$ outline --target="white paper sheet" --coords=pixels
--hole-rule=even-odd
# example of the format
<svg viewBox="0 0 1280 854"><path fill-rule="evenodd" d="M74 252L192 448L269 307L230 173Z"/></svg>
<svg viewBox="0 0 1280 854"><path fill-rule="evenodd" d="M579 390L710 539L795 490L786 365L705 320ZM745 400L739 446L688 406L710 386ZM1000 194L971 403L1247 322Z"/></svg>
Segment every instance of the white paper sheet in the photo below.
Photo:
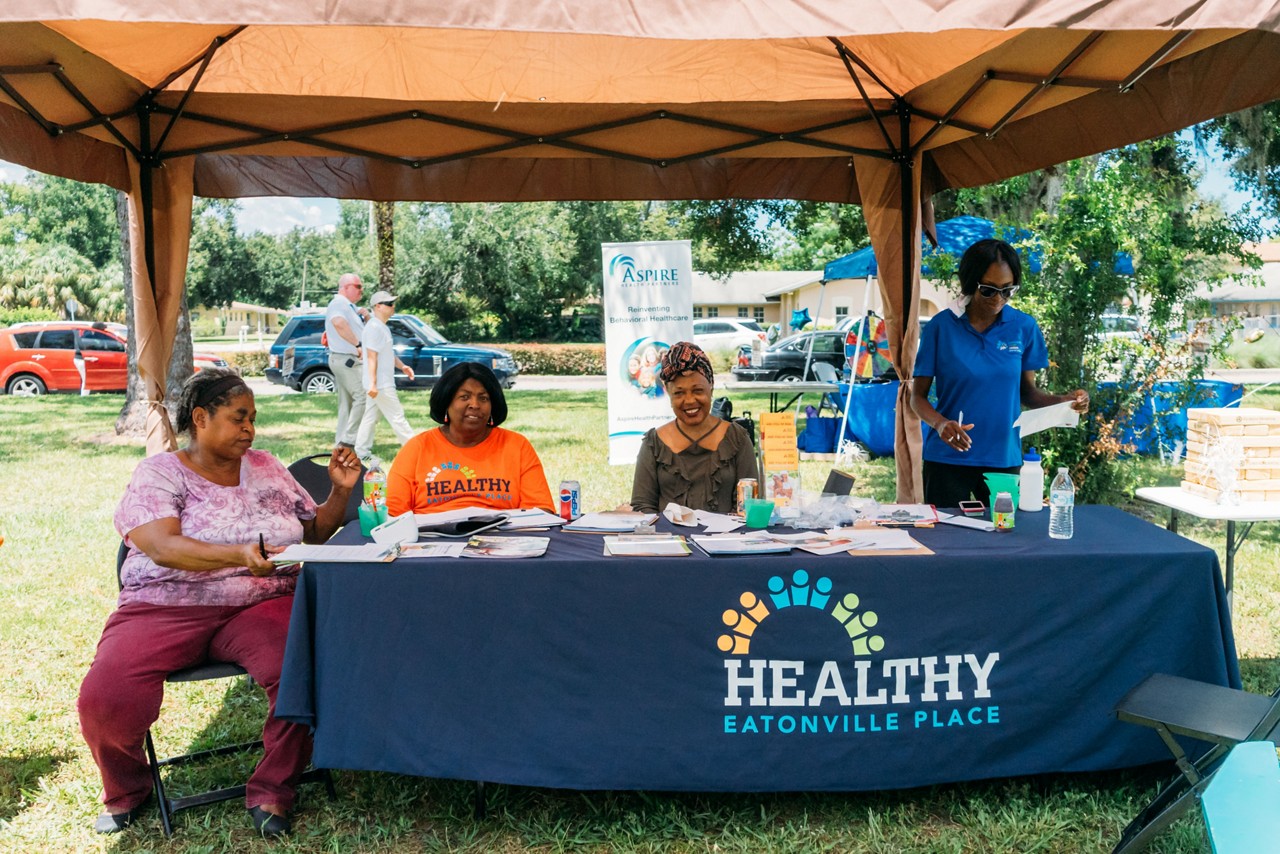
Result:
<svg viewBox="0 0 1280 854"><path fill-rule="evenodd" d="M272 556L271 561L277 564L288 564L308 561L319 562L384 562L390 559L391 554L397 550L395 546L390 547L374 543L357 545L296 544L288 546L285 550Z"/></svg>
<svg viewBox="0 0 1280 854"><path fill-rule="evenodd" d="M630 512L598 512L584 514L574 521L563 526L564 531L595 533L620 533L633 531L637 526L650 525L656 520L657 514Z"/></svg>
<svg viewBox="0 0 1280 854"><path fill-rule="evenodd" d="M897 528L847 528L832 529L827 532L830 537L846 537L855 542L847 548L851 550L905 550L919 548L920 544L912 537L907 529Z"/></svg>
<svg viewBox="0 0 1280 854"><path fill-rule="evenodd" d="M604 536L604 553L608 556L684 556L690 554L690 550L684 538L677 536L649 535L636 535L631 537L621 536Z"/></svg>
<svg viewBox="0 0 1280 854"><path fill-rule="evenodd" d="M467 540L451 540L449 541L435 541L410 544L402 547L401 557L410 557L414 558L427 557L459 557L467 545Z"/></svg>
<svg viewBox="0 0 1280 854"><path fill-rule="evenodd" d="M743 523L741 519L736 519L728 515L699 510L695 512L697 522L705 527L705 534L714 534L730 532L742 527Z"/></svg>
<svg viewBox="0 0 1280 854"><path fill-rule="evenodd" d="M1015 421L1012 426L1020 429L1020 437L1024 439L1041 431L1056 427L1076 427L1079 422L1079 413L1071 408L1074 400L1036 409L1024 410Z"/></svg>
<svg viewBox="0 0 1280 854"><path fill-rule="evenodd" d="M527 510L519 510L501 511L509 516L508 521L499 526L498 530L503 531L539 529L544 529L563 525L566 521L559 516L549 513L544 510L535 508Z"/></svg>
<svg viewBox="0 0 1280 854"><path fill-rule="evenodd" d="M467 507L458 509L426 513L415 513L415 522L419 527L461 521L502 512L486 508Z"/></svg>
<svg viewBox="0 0 1280 854"><path fill-rule="evenodd" d="M994 531L995 527L993 523L987 520L981 518L950 514L939 511L938 515L940 523L977 530L988 531Z"/></svg>

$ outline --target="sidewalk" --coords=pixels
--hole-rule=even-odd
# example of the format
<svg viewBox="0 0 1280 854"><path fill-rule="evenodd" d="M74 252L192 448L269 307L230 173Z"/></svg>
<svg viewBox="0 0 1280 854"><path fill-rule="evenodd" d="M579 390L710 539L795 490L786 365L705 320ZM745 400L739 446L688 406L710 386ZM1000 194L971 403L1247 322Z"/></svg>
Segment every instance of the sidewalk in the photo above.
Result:
<svg viewBox="0 0 1280 854"><path fill-rule="evenodd" d="M513 390L522 391L565 390L584 391L603 391L606 387L606 377L602 375L582 375L566 376L544 375L518 375ZM1280 368L1270 369L1224 369L1206 371L1206 378L1250 385L1260 385L1270 383L1280 383ZM264 377L252 377L246 381L255 395L290 394L296 393L286 387L268 382ZM750 388L738 387L737 391L746 391Z"/></svg>
<svg viewBox="0 0 1280 854"><path fill-rule="evenodd" d="M519 391L569 390L580 391L603 391L607 385L605 375L586 375L564 376L542 375L518 375L515 381L514 390ZM256 396L294 394L298 393L285 386L269 382L265 377L250 377L245 381Z"/></svg>

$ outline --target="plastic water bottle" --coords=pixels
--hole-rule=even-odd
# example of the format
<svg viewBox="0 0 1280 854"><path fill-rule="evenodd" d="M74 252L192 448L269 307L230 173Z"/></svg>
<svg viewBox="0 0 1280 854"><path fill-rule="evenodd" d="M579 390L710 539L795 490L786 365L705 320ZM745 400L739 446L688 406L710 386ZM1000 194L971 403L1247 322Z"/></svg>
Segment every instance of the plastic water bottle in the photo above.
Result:
<svg viewBox="0 0 1280 854"><path fill-rule="evenodd" d="M363 491L364 503L376 507L386 507L386 476L381 466L381 460L375 456L371 456L365 460L366 470L363 481Z"/></svg>
<svg viewBox="0 0 1280 854"><path fill-rule="evenodd" d="M1042 467L1041 458L1033 446L1024 457L1024 461L1020 470L1018 510L1025 512L1036 512L1043 509L1044 489L1044 472Z"/></svg>
<svg viewBox="0 0 1280 854"><path fill-rule="evenodd" d="M1049 534L1051 538L1062 539L1070 539L1073 535L1074 484L1065 467L1060 467L1050 488L1050 507Z"/></svg>

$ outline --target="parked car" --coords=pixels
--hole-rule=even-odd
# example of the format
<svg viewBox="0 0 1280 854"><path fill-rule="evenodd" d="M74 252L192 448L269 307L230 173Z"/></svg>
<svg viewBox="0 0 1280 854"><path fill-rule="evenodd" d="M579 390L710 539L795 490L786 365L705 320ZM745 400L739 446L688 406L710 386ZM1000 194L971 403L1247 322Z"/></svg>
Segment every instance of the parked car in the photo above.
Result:
<svg viewBox="0 0 1280 854"><path fill-rule="evenodd" d="M388 322L397 356L415 372L415 378L411 383L405 374L397 372L395 378L397 389L431 388L446 369L460 362L478 362L491 367L503 388L511 388L519 371L514 359L508 352L495 348L452 344L422 320L411 315L395 314ZM332 393L335 388L324 337L324 314L292 316L270 348L266 376L269 381L308 393Z"/></svg>
<svg viewBox="0 0 1280 854"><path fill-rule="evenodd" d="M1101 328L1098 336L1103 340L1121 339L1138 341L1142 340L1143 334L1142 326L1139 318L1133 316L1120 314L1104 314L1101 318Z"/></svg>
<svg viewBox="0 0 1280 854"><path fill-rule="evenodd" d="M796 382L801 381L809 347L812 340L812 362L830 364L841 377L846 366L845 347L846 333L838 331L819 331L815 332L804 332L788 337L765 349L759 367L740 363L731 370L737 381L767 381ZM809 382L817 379L811 367L804 379Z"/></svg>
<svg viewBox="0 0 1280 854"><path fill-rule="evenodd" d="M122 324L62 321L20 323L0 331L0 389L9 394L24 396L40 395L49 392L80 392L81 378L76 363L78 354L82 359L85 372L84 387L91 392L123 392L128 382L127 346L127 328ZM215 354L195 352L193 368L198 371L205 367L226 367L227 363Z"/></svg>
<svg viewBox="0 0 1280 854"><path fill-rule="evenodd" d="M764 341L766 336L764 329L754 320L738 318L714 318L702 320L695 320L693 324L693 341L705 351L728 350L736 351L743 346L751 346L755 340Z"/></svg>

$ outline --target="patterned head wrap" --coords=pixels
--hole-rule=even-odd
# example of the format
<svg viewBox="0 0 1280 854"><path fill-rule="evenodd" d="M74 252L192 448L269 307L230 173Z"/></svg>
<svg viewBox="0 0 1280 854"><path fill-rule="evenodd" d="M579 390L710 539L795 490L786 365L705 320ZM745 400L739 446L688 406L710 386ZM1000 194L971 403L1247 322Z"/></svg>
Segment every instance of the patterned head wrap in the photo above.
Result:
<svg viewBox="0 0 1280 854"><path fill-rule="evenodd" d="M663 355L660 376L663 383L670 383L685 373L696 372L702 374L710 383L714 384L714 372L710 361L705 352L695 344L688 342L677 342Z"/></svg>

